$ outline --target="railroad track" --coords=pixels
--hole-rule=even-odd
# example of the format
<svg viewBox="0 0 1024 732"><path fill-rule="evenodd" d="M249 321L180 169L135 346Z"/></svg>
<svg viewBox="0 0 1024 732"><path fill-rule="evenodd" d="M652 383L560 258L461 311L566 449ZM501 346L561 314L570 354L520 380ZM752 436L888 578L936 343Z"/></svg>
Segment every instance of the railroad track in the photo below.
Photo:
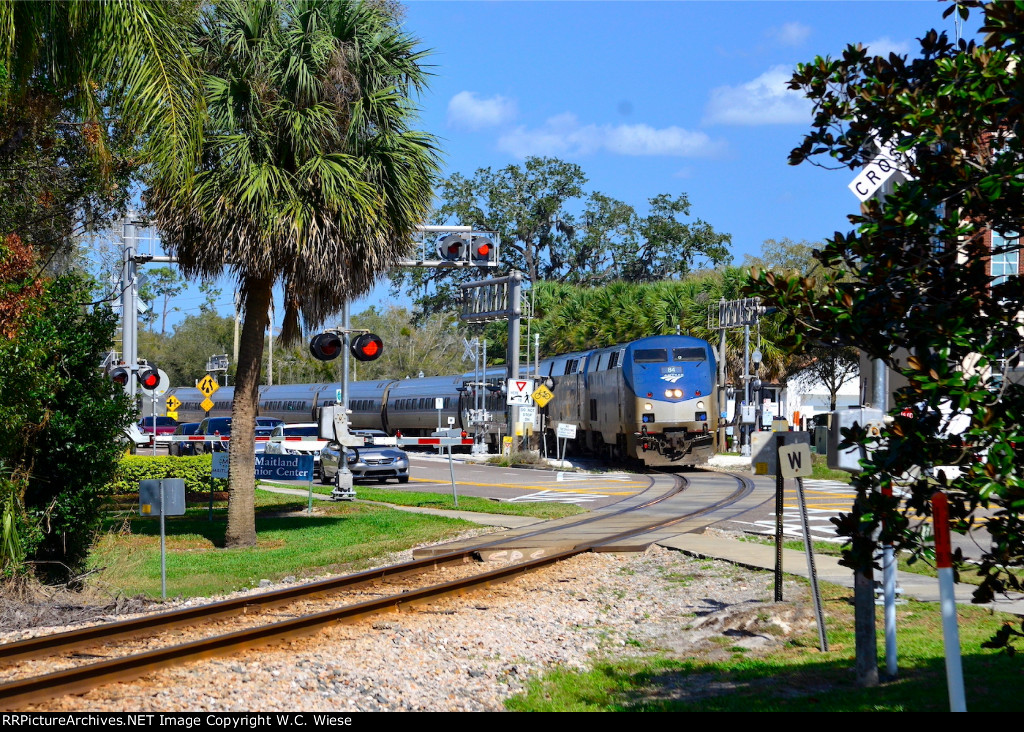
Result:
<svg viewBox="0 0 1024 732"><path fill-rule="evenodd" d="M472 548L349 575L173 611L0 645L0 664L19 663L30 668L29 675L0 683L0 707L9 710L63 695L82 692L115 681L131 680L148 672L197 659L223 655L313 633L328 625L352 621L377 613L390 612L504 582L522 574L633 536L668 527L738 502L752 491L753 483L746 476L734 475L737 485L731 494L709 505L674 516L644 516L644 512L681 494L688 480L674 475L674 486L662 494L614 510L587 516L546 531L581 530L590 538L544 556L482 572L466 571L477 567L476 559L492 542L484 540ZM176 629L232 622L241 617L383 585L389 591L379 596L301 614L285 620L252 625L209 636L136 652L129 648L132 643L152 644L156 633L167 634ZM461 574L454 579L422 585L423 574L442 570ZM42 674L31 668L60 655L53 665L75 665ZM599 522L618 524L630 517L630 528L604 532ZM522 533L525 541L546 533L544 527ZM115 643L129 644L128 652L110 646ZM111 652L118 655L98 661L89 660ZM99 652L82 654L82 649L101 647ZM6 668L0 672L10 676L19 669ZM394 584L412 582L395 592Z"/></svg>

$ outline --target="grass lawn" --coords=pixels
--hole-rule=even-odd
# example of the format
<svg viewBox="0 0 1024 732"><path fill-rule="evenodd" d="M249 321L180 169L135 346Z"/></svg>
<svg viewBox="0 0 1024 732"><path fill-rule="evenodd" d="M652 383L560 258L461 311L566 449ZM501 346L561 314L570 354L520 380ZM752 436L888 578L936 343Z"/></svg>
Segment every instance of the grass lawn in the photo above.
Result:
<svg viewBox="0 0 1024 732"><path fill-rule="evenodd" d="M581 514L587 510L574 504L551 503L547 502L527 503L514 503L478 497L459 495L457 510L504 515L527 516L548 519ZM398 487L372 487L358 483L355 488L358 499L397 505L456 510L451 492L421 492ZM323 495L330 495L332 487L314 483L313 492ZM294 484L283 487L295 488Z"/></svg>
<svg viewBox="0 0 1024 732"><path fill-rule="evenodd" d="M206 503L191 504L185 516L166 519L168 596L210 596L252 587L261 579L278 580L287 576L304 577L357 570L388 553L450 537L475 526L464 521L406 512L368 504L316 502L314 516L306 515L307 499L257 490L257 548L224 550L225 502L215 502L214 519L211 523ZM90 577L90 581L132 596L142 594L156 598L160 596L159 519L139 517L135 511L112 515L90 558L90 567L104 570Z"/></svg>
<svg viewBox="0 0 1024 732"><path fill-rule="evenodd" d="M780 649L762 656L737 646L730 661L704 663L699 656L672 657L654 648L646 657L596 659L590 671L557 671L529 684L528 691L507 701L510 710L528 711L948 711L941 625L938 604L911 601L897 609L899 677L870 690L855 685L852 590L826 584L823 588L830 652L818 652L817 631L813 626ZM979 647L1006 620L1020 624L1018 618L974 607L958 605L959 623L967 706L970 711L1019 711L1019 685L1024 669L1024 656L1011 657ZM884 654L882 609L878 610L879 654ZM885 673L885 658L879 658L880 673Z"/></svg>

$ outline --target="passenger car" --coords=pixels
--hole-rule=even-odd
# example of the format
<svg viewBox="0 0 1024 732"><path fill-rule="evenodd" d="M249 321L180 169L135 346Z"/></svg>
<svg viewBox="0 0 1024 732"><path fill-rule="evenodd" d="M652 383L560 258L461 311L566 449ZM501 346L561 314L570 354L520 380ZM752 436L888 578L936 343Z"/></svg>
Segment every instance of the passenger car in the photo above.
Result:
<svg viewBox="0 0 1024 732"><path fill-rule="evenodd" d="M174 433L179 423L175 419L164 416L156 416L156 423L155 434L159 436L170 435ZM151 417L144 417L138 424L140 431L144 434L154 434L154 419Z"/></svg>
<svg viewBox="0 0 1024 732"><path fill-rule="evenodd" d="M169 454L179 456L183 456L196 455L199 451L198 446L204 443L197 442L177 441L171 443L169 447ZM198 422L180 423L172 434L176 436L196 435L201 423Z"/></svg>
<svg viewBox="0 0 1024 732"><path fill-rule="evenodd" d="M204 419L197 430L196 434L201 434L205 436L230 436L231 432L232 417L214 417ZM224 452L228 450L228 445L224 442L202 442L202 447L197 450L202 453L219 452Z"/></svg>
<svg viewBox="0 0 1024 732"><path fill-rule="evenodd" d="M257 425L255 429L255 438L269 438L272 434L273 430L273 426L261 426ZM257 440L254 444L254 454L260 454L264 453L269 442Z"/></svg>
<svg viewBox="0 0 1024 732"><path fill-rule="evenodd" d="M282 423L273 428L271 435L271 441L266 445L265 454L287 454L292 455L311 454L314 458L314 466L319 465L321 450L327 445L328 441L319 439L319 426L313 423L286 424ZM283 441L274 441L275 438L283 438Z"/></svg>
<svg viewBox="0 0 1024 732"><path fill-rule="evenodd" d="M353 480L370 480L375 479L381 484L394 477L400 485L409 482L409 456L402 450L396 447L367 445L359 448L348 448L348 467L353 476ZM321 464L320 479L325 484L332 484L339 469L341 448L339 444L332 441L321 451ZM353 430L353 434L363 436L384 436L383 431L369 430Z"/></svg>

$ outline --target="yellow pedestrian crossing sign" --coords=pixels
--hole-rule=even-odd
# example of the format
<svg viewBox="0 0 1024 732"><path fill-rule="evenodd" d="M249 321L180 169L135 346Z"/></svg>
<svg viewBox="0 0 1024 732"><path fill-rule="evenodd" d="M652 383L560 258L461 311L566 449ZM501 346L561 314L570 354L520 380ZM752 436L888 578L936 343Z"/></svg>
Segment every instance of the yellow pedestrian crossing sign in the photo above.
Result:
<svg viewBox="0 0 1024 732"><path fill-rule="evenodd" d="M207 397L209 397L219 389L219 386L216 381L208 374L197 383L197 389Z"/></svg>
<svg viewBox="0 0 1024 732"><path fill-rule="evenodd" d="M168 412L174 412L181 406L181 402L173 394L167 398L166 403L166 408Z"/></svg>
<svg viewBox="0 0 1024 732"><path fill-rule="evenodd" d="M547 387L542 384L532 394L533 401L539 406L543 408L552 399L554 395Z"/></svg>

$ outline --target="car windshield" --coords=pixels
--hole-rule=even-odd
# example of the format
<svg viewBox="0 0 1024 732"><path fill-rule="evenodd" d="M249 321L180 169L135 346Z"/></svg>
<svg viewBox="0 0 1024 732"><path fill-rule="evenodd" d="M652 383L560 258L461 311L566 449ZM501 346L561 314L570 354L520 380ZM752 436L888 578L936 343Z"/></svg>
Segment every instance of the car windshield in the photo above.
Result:
<svg viewBox="0 0 1024 732"><path fill-rule="evenodd" d="M318 437L318 426L290 426L284 428L284 435L289 436L314 437Z"/></svg>
<svg viewBox="0 0 1024 732"><path fill-rule="evenodd" d="M229 435L231 431L231 418L216 418L208 421L205 433L210 434L217 432L222 435Z"/></svg>
<svg viewBox="0 0 1024 732"><path fill-rule="evenodd" d="M177 426L178 422L172 418L164 416L156 416L156 422L157 426ZM140 424L151 427L153 424L153 417L147 417L140 421Z"/></svg>

